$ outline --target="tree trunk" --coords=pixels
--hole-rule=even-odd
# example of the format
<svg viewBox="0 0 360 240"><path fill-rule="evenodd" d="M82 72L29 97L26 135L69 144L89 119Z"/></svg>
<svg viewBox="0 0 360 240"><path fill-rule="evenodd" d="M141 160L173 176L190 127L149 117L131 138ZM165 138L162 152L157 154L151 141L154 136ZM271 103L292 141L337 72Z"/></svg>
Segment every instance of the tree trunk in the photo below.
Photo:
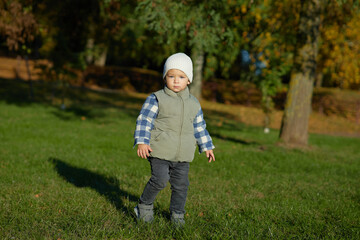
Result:
<svg viewBox="0 0 360 240"><path fill-rule="evenodd" d="M320 88L322 87L323 79L323 74L321 71L316 74L316 79L315 84L316 88Z"/></svg>
<svg viewBox="0 0 360 240"><path fill-rule="evenodd" d="M202 48L198 48L194 47L192 51L192 53L191 57L193 61L194 67L194 75L192 83L190 85L190 90L191 94L197 98L199 100L201 99L202 83L203 70L204 60L204 52Z"/></svg>
<svg viewBox="0 0 360 240"><path fill-rule="evenodd" d="M87 39L86 50L86 63L89 65L93 63L94 59L94 52L93 54L94 48L94 38L89 38Z"/></svg>
<svg viewBox="0 0 360 240"><path fill-rule="evenodd" d="M100 51L99 56L97 56L94 62L94 65L102 67L104 67L106 63L107 53L108 49L106 45L103 45L99 47Z"/></svg>
<svg viewBox="0 0 360 240"><path fill-rule="evenodd" d="M27 68L28 80L30 91L30 100L31 102L34 98L33 87L32 82L30 69L29 64L28 57L26 54L25 58L26 68Z"/></svg>
<svg viewBox="0 0 360 240"><path fill-rule="evenodd" d="M321 5L321 0L304 0L301 7L299 29L297 39L296 49L294 57L294 66L292 71L289 89L287 96L280 134L280 140L289 145L308 145L308 123L311 110L311 102L312 98L314 81L316 73L316 60L318 52L318 45Z"/></svg>
<svg viewBox="0 0 360 240"><path fill-rule="evenodd" d="M265 115L264 120L264 133L268 133L270 132L271 116L272 107L271 106L272 100L270 96L266 96L264 102L262 103L263 105L263 111Z"/></svg>

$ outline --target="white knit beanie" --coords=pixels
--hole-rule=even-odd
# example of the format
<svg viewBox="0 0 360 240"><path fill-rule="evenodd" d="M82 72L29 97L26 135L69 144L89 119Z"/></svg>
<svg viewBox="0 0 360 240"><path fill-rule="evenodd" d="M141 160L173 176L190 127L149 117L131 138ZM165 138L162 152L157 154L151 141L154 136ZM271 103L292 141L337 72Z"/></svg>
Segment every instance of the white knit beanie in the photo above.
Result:
<svg viewBox="0 0 360 240"><path fill-rule="evenodd" d="M176 69L180 70L184 72L188 78L191 83L193 79L193 66L192 61L190 57L183 53L178 53L171 55L166 61L164 65L163 76L164 79L168 71L172 69Z"/></svg>

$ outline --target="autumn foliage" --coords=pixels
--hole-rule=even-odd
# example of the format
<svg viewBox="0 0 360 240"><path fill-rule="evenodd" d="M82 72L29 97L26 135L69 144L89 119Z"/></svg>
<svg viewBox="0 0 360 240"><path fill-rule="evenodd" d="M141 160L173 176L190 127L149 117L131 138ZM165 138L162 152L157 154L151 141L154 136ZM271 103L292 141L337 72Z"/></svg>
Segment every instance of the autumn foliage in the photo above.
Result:
<svg viewBox="0 0 360 240"><path fill-rule="evenodd" d="M360 89L360 27L359 23L360 19L360 15L356 14L350 20L350 21L342 25L335 24L327 27L323 27L322 36L322 42L320 62L323 66L322 72L326 77L324 80L326 85L344 88L356 89Z"/></svg>
<svg viewBox="0 0 360 240"><path fill-rule="evenodd" d="M5 37L7 47L11 50L18 51L21 47L23 50L27 50L25 44L34 41L37 31L38 24L37 23L35 17L32 13L29 8L24 8L19 2L15 1L6 1L0 0L0 36Z"/></svg>

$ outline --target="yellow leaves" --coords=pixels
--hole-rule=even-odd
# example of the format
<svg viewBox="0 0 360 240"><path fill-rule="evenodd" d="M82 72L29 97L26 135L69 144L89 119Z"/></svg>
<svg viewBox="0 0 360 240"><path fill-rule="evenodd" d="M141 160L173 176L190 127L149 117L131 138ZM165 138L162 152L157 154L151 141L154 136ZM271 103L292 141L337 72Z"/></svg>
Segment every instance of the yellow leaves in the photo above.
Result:
<svg viewBox="0 0 360 240"><path fill-rule="evenodd" d="M320 50L320 60L322 58L323 72L330 74L331 81L343 88L350 88L353 86L359 86L360 78L360 45L356 43L360 42L360 26L357 25L360 20L360 16L355 15L351 21L344 26L339 26L335 24L334 25L325 27L322 32L323 43Z"/></svg>
<svg viewBox="0 0 360 240"><path fill-rule="evenodd" d="M348 27L345 31L345 35L347 36L351 36L353 32L353 29L349 28Z"/></svg>
<svg viewBox="0 0 360 240"><path fill-rule="evenodd" d="M326 59L324 63L325 68L326 67L329 67L333 65L334 64L332 59Z"/></svg>
<svg viewBox="0 0 360 240"><path fill-rule="evenodd" d="M43 195L43 193L37 193L39 194L35 194L34 197L37 198L41 198Z"/></svg>
<svg viewBox="0 0 360 240"><path fill-rule="evenodd" d="M262 55L258 57L258 60L263 61L265 61L265 59L264 55Z"/></svg>
<svg viewBox="0 0 360 240"><path fill-rule="evenodd" d="M265 51L264 52L266 57L270 57L271 53L269 49L265 49Z"/></svg>
<svg viewBox="0 0 360 240"><path fill-rule="evenodd" d="M329 28L326 28L323 33L323 37L324 41L333 41L337 39L338 39L339 35L339 29L337 25L333 26Z"/></svg>
<svg viewBox="0 0 360 240"><path fill-rule="evenodd" d="M250 70L250 71L254 72L256 70L256 66L253 64L249 66Z"/></svg>
<svg viewBox="0 0 360 240"><path fill-rule="evenodd" d="M295 48L294 45L287 45L286 47L286 51L289 52L293 52Z"/></svg>
<svg viewBox="0 0 360 240"><path fill-rule="evenodd" d="M248 32L244 31L243 33L242 31L242 37L247 43L250 39L248 37Z"/></svg>
<svg viewBox="0 0 360 240"><path fill-rule="evenodd" d="M244 15L247 11L247 9L246 5L242 5L241 7L241 11Z"/></svg>
<svg viewBox="0 0 360 240"><path fill-rule="evenodd" d="M271 34L272 33L266 32L265 34L265 38L269 41L272 39Z"/></svg>
<svg viewBox="0 0 360 240"><path fill-rule="evenodd" d="M256 22L260 22L262 18L260 14L258 12L257 14L256 12L255 17Z"/></svg>
<svg viewBox="0 0 360 240"><path fill-rule="evenodd" d="M281 56L281 52L277 50L276 51L275 49L274 54L276 57L280 57Z"/></svg>

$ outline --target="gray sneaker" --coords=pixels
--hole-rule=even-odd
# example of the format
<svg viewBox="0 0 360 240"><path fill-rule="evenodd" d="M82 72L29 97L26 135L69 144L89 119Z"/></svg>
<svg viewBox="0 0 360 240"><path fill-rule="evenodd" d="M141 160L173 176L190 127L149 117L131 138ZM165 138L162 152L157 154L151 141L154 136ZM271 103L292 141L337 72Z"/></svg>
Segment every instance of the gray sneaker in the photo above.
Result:
<svg viewBox="0 0 360 240"><path fill-rule="evenodd" d="M134 210L135 214L138 220L140 220L147 223L151 223L154 219L153 209L153 205L139 204L134 208Z"/></svg>
<svg viewBox="0 0 360 240"><path fill-rule="evenodd" d="M174 212L172 212L171 215L171 221L175 227L179 228L183 228L185 225L184 214L178 214Z"/></svg>

